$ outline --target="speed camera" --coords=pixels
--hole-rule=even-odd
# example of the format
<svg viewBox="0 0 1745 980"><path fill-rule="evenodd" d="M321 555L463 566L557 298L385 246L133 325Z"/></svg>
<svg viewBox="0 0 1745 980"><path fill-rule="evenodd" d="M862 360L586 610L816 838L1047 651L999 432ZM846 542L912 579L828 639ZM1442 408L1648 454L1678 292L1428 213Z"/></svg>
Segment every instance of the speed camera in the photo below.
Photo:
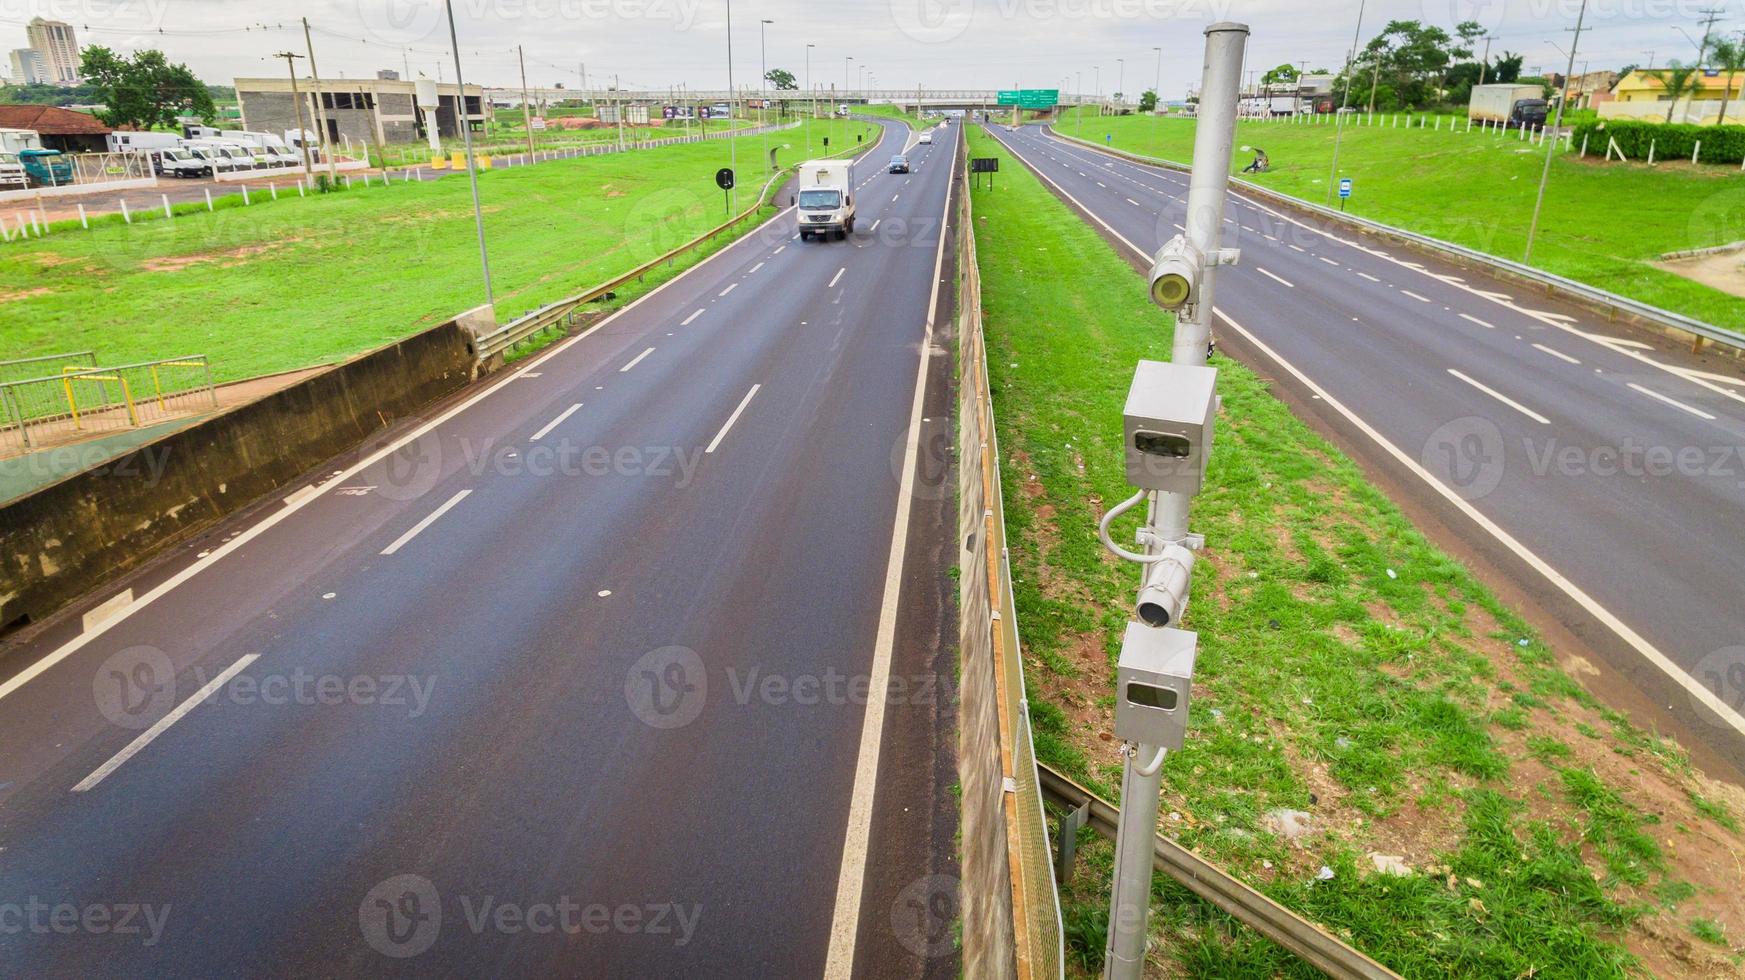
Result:
<svg viewBox="0 0 1745 980"><path fill-rule="evenodd" d="M1216 404L1214 368L1143 360L1137 366L1124 409L1124 442L1127 477L1130 484L1145 490L1190 494L1197 493L1203 482L1211 445Z"/></svg>

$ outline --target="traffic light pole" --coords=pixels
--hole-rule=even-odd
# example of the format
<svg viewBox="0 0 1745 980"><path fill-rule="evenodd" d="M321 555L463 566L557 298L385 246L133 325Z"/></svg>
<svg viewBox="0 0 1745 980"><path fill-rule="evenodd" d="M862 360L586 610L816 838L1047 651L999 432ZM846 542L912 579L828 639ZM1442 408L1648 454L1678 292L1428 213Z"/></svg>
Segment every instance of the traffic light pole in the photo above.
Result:
<svg viewBox="0 0 1745 980"><path fill-rule="evenodd" d="M1205 57L1182 254L1200 256L1204 264L1187 263L1191 278L1198 278L1197 292L1189 292L1186 284L1178 295L1193 297L1188 303L1178 302L1172 357L1174 365L1205 367L1214 299L1213 283L1217 265L1229 260L1221 247L1222 221L1229 178L1240 75L1248 32L1246 25L1221 21L1206 28ZM1124 740L1124 770L1105 965L1107 980L1138 980L1144 972L1156 832L1165 746ZM1130 626L1130 631L1159 625L1145 610L1147 594L1166 590L1185 603L1193 563L1188 522L1191 493L1153 492L1151 496L1138 612L1149 626ZM1158 270L1182 267L1165 264L1166 245L1152 274L1152 294L1162 304ZM1101 533L1108 546L1106 517ZM1117 689L1117 703L1129 692Z"/></svg>

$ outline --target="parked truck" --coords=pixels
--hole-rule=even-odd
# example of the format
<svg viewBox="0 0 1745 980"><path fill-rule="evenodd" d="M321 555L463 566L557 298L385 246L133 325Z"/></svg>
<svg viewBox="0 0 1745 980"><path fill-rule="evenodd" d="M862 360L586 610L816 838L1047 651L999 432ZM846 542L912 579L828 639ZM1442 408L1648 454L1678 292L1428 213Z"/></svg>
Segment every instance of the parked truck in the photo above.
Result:
<svg viewBox="0 0 1745 980"><path fill-rule="evenodd" d="M1473 87L1469 104L1469 119L1476 124L1487 124L1506 128L1535 127L1544 125L1547 114L1547 105L1541 85L1533 84L1493 83Z"/></svg>
<svg viewBox="0 0 1745 980"><path fill-rule="evenodd" d="M825 236L844 237L854 232L855 206L852 194L852 164L845 160L814 160L802 164L798 167L796 209L798 228L802 241Z"/></svg>
<svg viewBox="0 0 1745 980"><path fill-rule="evenodd" d="M21 161L16 153L0 150L0 190L22 189L28 186L28 179Z"/></svg>
<svg viewBox="0 0 1745 980"><path fill-rule="evenodd" d="M221 138L234 143L252 145L265 151L269 166L278 167L294 167L299 165L301 161L298 153L289 147L284 139L272 133L234 130L222 131Z"/></svg>
<svg viewBox="0 0 1745 980"><path fill-rule="evenodd" d="M30 130L9 128L0 128L0 151L16 154L28 149L39 149L43 147L38 133Z"/></svg>

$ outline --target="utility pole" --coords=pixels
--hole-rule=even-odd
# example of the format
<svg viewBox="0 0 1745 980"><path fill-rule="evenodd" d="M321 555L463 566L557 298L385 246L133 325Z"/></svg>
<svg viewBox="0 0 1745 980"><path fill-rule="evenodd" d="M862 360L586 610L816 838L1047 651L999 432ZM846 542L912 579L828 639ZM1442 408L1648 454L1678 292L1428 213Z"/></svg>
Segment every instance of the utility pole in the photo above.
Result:
<svg viewBox="0 0 1745 980"><path fill-rule="evenodd" d="M1704 26L1699 45L1699 50L1696 65L1700 73L1707 48L1707 44L1714 24L1725 10L1717 7L1698 12L1708 18L1703 22Z"/></svg>
<svg viewBox="0 0 1745 980"><path fill-rule="evenodd" d="M272 56L286 59L289 68L290 80L297 126L301 137L298 142L302 153L306 182L313 186L313 176L306 130L304 126L303 104L297 81L294 61L305 56L290 52L283 52Z"/></svg>
<svg viewBox="0 0 1745 980"><path fill-rule="evenodd" d="M481 264L487 304L494 308L494 297L481 209L469 114L467 110L464 77L461 68L459 49L451 0L444 1L457 77L457 119L463 137L475 216L475 223L481 258Z"/></svg>
<svg viewBox="0 0 1745 980"><path fill-rule="evenodd" d="M306 17L302 19L315 93L315 103L319 129L318 144L322 149L328 163L330 182L337 184L337 171L332 151L328 146L327 131L327 124L323 102L322 86L314 54L309 23Z"/></svg>
<svg viewBox="0 0 1745 980"><path fill-rule="evenodd" d="M1486 72L1488 65L1488 53L1491 42L1497 39L1495 36L1486 35L1483 39L1485 43L1484 52L1481 58L1480 67L1480 74L1478 84L1483 86Z"/></svg>
<svg viewBox="0 0 1745 980"><path fill-rule="evenodd" d="M1375 104L1375 98L1379 77L1380 58L1379 56L1374 59L1374 64L1372 74L1372 85L1369 97L1367 110L1369 114L1373 115Z"/></svg>
<svg viewBox="0 0 1745 980"><path fill-rule="evenodd" d="M623 152L626 148L624 117L627 107L621 97L622 93L619 77L615 72L613 86L613 103L617 120L618 142L619 150Z"/></svg>
<svg viewBox="0 0 1745 980"><path fill-rule="evenodd" d="M810 100L810 111L805 126L806 155L809 160L812 154L811 143L811 124L815 120L817 112L817 97L810 72L810 56L812 49L817 46L813 43L807 43L805 47L805 72L807 93Z"/></svg>
<svg viewBox="0 0 1745 980"><path fill-rule="evenodd" d="M1078 90L1077 125L1077 135L1081 140L1083 136L1082 129L1084 111L1082 92L1082 71L1075 72L1077 81L1075 86Z"/></svg>
<svg viewBox="0 0 1745 980"><path fill-rule="evenodd" d="M730 167L735 175L734 186L730 192L730 210L737 215L737 192L738 188L736 150L737 141L732 132L732 98L735 91L733 69L732 31L731 22L731 0L726 0L727 62L727 75L730 113L728 123L729 129L727 140L730 150Z"/></svg>
<svg viewBox="0 0 1745 980"><path fill-rule="evenodd" d="M1117 58L1118 66L1118 76L1117 89L1115 93L1117 105L1117 114L1119 114L1119 108L1124 103L1126 94L1124 88L1124 58Z"/></svg>
<svg viewBox="0 0 1745 980"><path fill-rule="evenodd" d="M1552 126L1552 138L1546 140L1546 154L1527 237L1523 259L1523 264L1529 264L1549 174L1553 154L1557 145L1556 133L1560 126L1564 108L1568 98L1569 75L1573 70L1576 52L1579 46L1579 36L1583 29L1587 0L1582 0L1569 54L1562 96L1559 100Z"/></svg>
<svg viewBox="0 0 1745 980"><path fill-rule="evenodd" d="M760 175L768 172L769 165L767 119L768 102L770 101L768 83L766 33L766 26L775 22L770 19L760 19L760 86L761 104L759 117L760 129L766 130L760 134L761 144Z"/></svg>
<svg viewBox="0 0 1745 980"><path fill-rule="evenodd" d="M1360 0L1360 6L1352 44L1344 69L1345 84L1340 110L1336 123L1335 143L1333 147L1331 171L1326 193L1325 203L1331 204L1335 186L1338 182L1338 158L1345 118L1345 109L1348 105L1351 85L1351 67L1355 57L1355 50L1359 41L1366 0Z"/></svg>
<svg viewBox="0 0 1745 980"><path fill-rule="evenodd" d="M535 150L530 102L526 82L524 51L522 46L518 44L517 49L523 98L524 124L526 128L529 162L533 162Z"/></svg>
<svg viewBox="0 0 1745 980"><path fill-rule="evenodd" d="M1178 434L1160 435L1132 413L1127 416L1127 470L1139 492L1107 512L1097 531L1104 546L1121 557L1144 565L1134 621L1128 623L1117 668L1116 736L1121 739L1124 766L1105 963L1106 980L1138 980L1144 971L1162 769L1167 750L1179 749L1185 736L1197 636L1175 627L1187 602L1198 537L1188 531L1189 509L1210 444L1210 417L1215 405L1215 373L1206 366L1217 266L1234 262L1235 252L1221 248L1222 227L1248 27L1225 21L1208 26L1184 232L1158 250L1148 279L1153 302L1177 313L1171 363L1140 362L1127 410L1167 407L1177 421L1192 423ZM1119 548L1107 534L1112 519L1146 500L1149 514L1140 534L1142 554ZM1163 421L1167 432L1178 433L1175 421Z"/></svg>
<svg viewBox="0 0 1745 980"><path fill-rule="evenodd" d="M1154 116L1162 117L1158 111L1161 107L1161 74L1162 52L1161 47L1153 47L1157 55L1157 61L1153 92L1154 96L1154 106L1153 110Z"/></svg>

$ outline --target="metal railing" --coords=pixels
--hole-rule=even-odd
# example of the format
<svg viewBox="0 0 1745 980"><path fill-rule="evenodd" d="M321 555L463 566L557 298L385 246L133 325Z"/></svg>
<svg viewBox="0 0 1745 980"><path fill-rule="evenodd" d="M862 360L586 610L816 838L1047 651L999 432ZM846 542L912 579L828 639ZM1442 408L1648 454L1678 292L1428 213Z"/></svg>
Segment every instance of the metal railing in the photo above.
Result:
<svg viewBox="0 0 1745 980"><path fill-rule="evenodd" d="M980 506L962 517L976 523L960 529L960 537L973 537L973 560L965 559L963 580L965 627L962 646L965 662L978 654L991 658L998 709L1007 863L1012 903L1012 927L1018 978L1063 977L1065 965L1064 930L1032 734L1006 538L998 442L984 340L980 279L974 231L975 225L967 177L967 139L960 146L958 226L960 283L960 461L965 499L980 496Z"/></svg>
<svg viewBox="0 0 1745 980"><path fill-rule="evenodd" d="M475 356L482 362L495 358L547 331L574 325L580 307L632 282L641 280L649 273L702 246L748 219L757 217L773 189L793 168L788 166L771 175L759 193L756 203L721 224L617 277L529 312L475 341ZM853 149L854 155L871 150L870 145ZM851 152L846 150L830 155L835 156Z"/></svg>
<svg viewBox="0 0 1745 980"><path fill-rule="evenodd" d="M1745 356L1745 335L1737 332L1527 265L1464 246L1309 202L1233 176L1230 183L1241 186L1242 191L1283 206L1311 213L1328 221L1340 223L1489 269L1510 278L1538 285L1553 293L1599 309L1612 318L1624 318L1658 327L1684 332L1701 341L1710 341ZM1187 164L1105 146L1048 128L1044 129L1056 138L1140 164L1184 172L1192 170Z"/></svg>
<svg viewBox="0 0 1745 980"><path fill-rule="evenodd" d="M91 434L136 428L216 408L218 403L208 361L204 354L109 367L63 366L58 373L0 383L0 452L21 452L44 447L47 443L72 441Z"/></svg>
<svg viewBox="0 0 1745 980"><path fill-rule="evenodd" d="M68 367L96 369L97 361L94 351L89 350L60 354L43 355L18 359L0 361L0 383L29 380L49 375L57 375Z"/></svg>
<svg viewBox="0 0 1745 980"><path fill-rule="evenodd" d="M1182 846L1162 836L1155 837L1153 866L1198 896L1336 980L1399 980L1399 975ZM1037 766L1043 792L1049 800L1070 811L1086 813L1084 823L1106 839L1115 840L1120 810L1048 766Z"/></svg>

